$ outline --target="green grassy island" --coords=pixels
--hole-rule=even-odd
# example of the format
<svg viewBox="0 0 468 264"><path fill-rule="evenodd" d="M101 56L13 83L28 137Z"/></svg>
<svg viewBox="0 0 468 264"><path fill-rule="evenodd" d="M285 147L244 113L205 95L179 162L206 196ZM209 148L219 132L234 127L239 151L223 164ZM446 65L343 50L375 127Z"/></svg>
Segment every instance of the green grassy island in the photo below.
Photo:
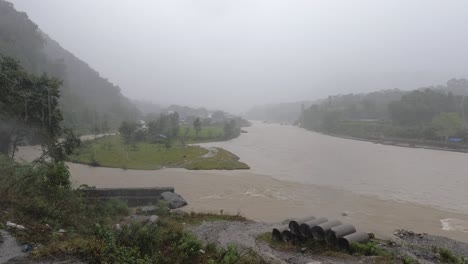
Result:
<svg viewBox="0 0 468 264"><path fill-rule="evenodd" d="M132 169L151 170L165 168L184 168L192 170L207 170L224 169L228 170L241 169L249 169L248 165L239 161L239 157L221 148L212 148L208 149L198 146L183 144L177 141L169 143L159 143L137 142L127 144L123 141L120 135L112 135L85 142L73 154L68 157L69 161L97 166L109 167L127 169ZM190 144L196 140L189 140Z"/></svg>

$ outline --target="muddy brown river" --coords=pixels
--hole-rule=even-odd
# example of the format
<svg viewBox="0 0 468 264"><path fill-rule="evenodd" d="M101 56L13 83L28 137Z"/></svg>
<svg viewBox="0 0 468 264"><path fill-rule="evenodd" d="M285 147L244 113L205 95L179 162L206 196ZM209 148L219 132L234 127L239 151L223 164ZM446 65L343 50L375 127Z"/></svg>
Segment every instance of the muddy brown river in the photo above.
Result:
<svg viewBox="0 0 468 264"><path fill-rule="evenodd" d="M186 210L239 213L254 220L276 222L288 218L309 215L324 216L355 224L359 229L374 233L381 238L391 238L394 229L401 228L449 237L468 243L468 154L443 151L397 147L338 138L307 131L297 127L275 124L254 123L247 131L238 138L226 142L208 143L200 145L222 147L236 154L252 168L247 171L190 171L182 169L165 169L153 171L126 170L107 168L94 168L77 164L68 164L75 184L86 184L101 187L130 187L173 186L190 204ZM19 158L29 159L35 155L32 147L20 148Z"/></svg>

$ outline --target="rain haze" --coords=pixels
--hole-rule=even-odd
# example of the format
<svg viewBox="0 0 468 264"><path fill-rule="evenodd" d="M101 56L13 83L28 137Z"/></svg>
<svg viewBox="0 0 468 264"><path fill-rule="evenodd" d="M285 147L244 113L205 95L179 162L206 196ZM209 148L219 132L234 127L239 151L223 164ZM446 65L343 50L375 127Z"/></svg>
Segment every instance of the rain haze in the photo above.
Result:
<svg viewBox="0 0 468 264"><path fill-rule="evenodd" d="M332 94L370 91L395 88L412 89L427 85L444 84L449 78L466 76L468 57L468 38L465 33L468 22L468 1L408 1L404 0L392 1L262 1L258 0L238 1L213 0L189 1L113 1L12 0L16 8L25 12L45 32L112 82L121 87L123 94L133 99L142 99L164 104L172 103L221 109L234 112L242 112L256 104L318 99Z"/></svg>
<svg viewBox="0 0 468 264"><path fill-rule="evenodd" d="M192 264L313 263L468 263L468 33L468 0L92 0L0 0L0 263L188 263Z"/></svg>

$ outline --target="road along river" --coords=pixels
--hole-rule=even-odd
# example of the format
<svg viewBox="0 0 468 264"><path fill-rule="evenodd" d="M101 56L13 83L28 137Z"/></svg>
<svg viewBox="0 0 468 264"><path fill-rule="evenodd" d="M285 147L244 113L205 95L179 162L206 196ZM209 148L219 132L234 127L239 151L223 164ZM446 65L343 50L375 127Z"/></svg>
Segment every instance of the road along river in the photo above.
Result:
<svg viewBox="0 0 468 264"><path fill-rule="evenodd" d="M95 168L77 164L68 164L74 181L78 184L94 185L98 187L133 187L174 186L189 202L188 210L239 213L251 219L270 222L280 221L286 218L310 215L335 217L384 238L391 237L394 229L401 228L445 236L468 243L468 154L443 151L397 147L338 138L311 132L296 127L273 124L254 123L252 127L247 128L248 133L230 141L201 144L206 147L215 146L224 148L236 154L253 169L246 171L191 171L183 169L165 169L154 171L125 170L109 168ZM35 155L32 147L20 148L18 157L28 159Z"/></svg>

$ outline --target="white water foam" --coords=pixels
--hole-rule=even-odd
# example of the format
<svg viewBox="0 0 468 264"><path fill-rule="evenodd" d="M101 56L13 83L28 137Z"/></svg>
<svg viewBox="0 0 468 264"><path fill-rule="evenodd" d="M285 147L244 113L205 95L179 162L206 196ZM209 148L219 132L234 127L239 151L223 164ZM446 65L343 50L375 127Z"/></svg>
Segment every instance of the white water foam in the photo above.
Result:
<svg viewBox="0 0 468 264"><path fill-rule="evenodd" d="M441 219L440 221L442 225L442 230L449 231L460 231L466 233L468 233L468 221L461 220L459 219L448 218L444 219Z"/></svg>

